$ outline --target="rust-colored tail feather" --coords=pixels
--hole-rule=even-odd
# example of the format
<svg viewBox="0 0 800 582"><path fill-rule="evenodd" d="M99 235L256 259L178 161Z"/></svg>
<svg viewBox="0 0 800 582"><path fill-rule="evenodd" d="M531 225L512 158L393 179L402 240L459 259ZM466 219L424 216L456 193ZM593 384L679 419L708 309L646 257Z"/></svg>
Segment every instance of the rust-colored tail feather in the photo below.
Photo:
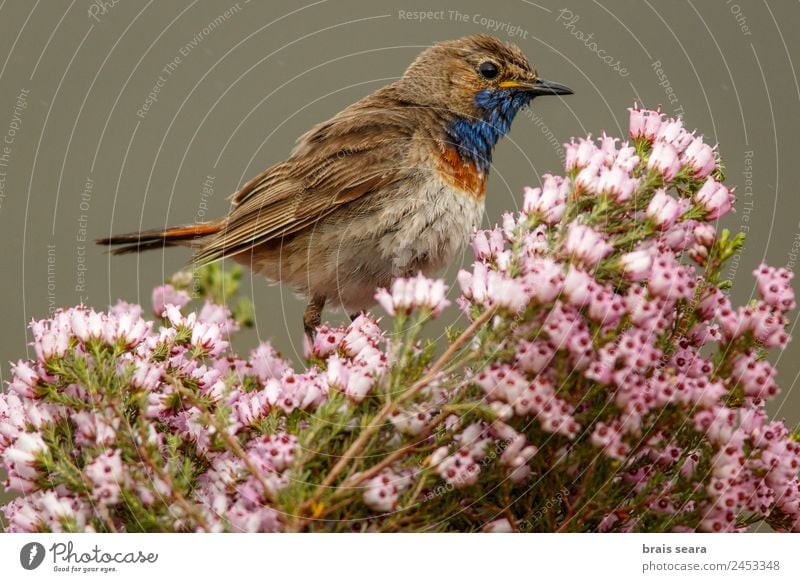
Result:
<svg viewBox="0 0 800 582"><path fill-rule="evenodd" d="M96 244L110 246L121 245L110 252L116 255L135 253L147 250L181 245L186 246L191 246L191 241L217 233L220 228L219 223L206 223L172 227L164 229L156 229L113 236L96 240Z"/></svg>

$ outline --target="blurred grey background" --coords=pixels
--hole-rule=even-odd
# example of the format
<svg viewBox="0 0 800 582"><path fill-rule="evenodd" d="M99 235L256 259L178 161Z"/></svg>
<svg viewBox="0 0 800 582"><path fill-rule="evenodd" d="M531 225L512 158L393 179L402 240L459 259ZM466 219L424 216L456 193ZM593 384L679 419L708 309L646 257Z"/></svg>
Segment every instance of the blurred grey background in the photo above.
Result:
<svg viewBox="0 0 800 582"><path fill-rule="evenodd" d="M793 268L800 245L799 178L800 89L792 57L800 59L799 3L734 0L664 2L560 0L449 1L323 0L315 2L83 0L53 1L8 0L0 4L0 230L2 238L0 304L0 366L3 381L9 378L8 361L26 356L27 322L56 308L83 301L101 309L118 298L149 305L151 288L183 266L190 252L179 250L111 258L90 241L105 235L219 216L229 210L227 196L253 175L284 157L301 132L399 75L424 46L471 33L488 32L522 46L543 77L564 83L576 90L573 97L539 99L517 118L511 134L499 145L488 190L487 226L520 203L522 187L537 184L542 173L561 169L561 144L573 135L624 134L632 100L676 114L721 147L730 184L738 186L738 212L725 218L726 227L748 233L747 246L728 271L736 301L744 302L755 293L751 271L762 261ZM268 338L287 358L300 359L302 302L289 292L246 276L243 289L255 302L257 327L240 335L235 346L243 351ZM793 342L778 362L783 393L771 404L774 412L794 424L800 420L800 392L794 387L800 367L800 341ZM459 264L446 275L452 281Z"/></svg>

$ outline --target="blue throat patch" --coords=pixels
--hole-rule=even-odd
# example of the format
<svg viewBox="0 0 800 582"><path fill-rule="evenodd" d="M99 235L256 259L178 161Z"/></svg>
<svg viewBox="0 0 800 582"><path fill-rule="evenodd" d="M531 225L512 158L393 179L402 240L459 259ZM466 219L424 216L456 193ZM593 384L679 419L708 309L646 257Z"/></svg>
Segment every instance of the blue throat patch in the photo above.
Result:
<svg viewBox="0 0 800 582"><path fill-rule="evenodd" d="M520 109L529 103L533 96L529 93L513 89L492 89L479 91L476 95L475 103L483 112L482 119L459 117L454 118L445 130L463 160L473 162L479 172L486 172L491 164L493 147L509 131L512 121Z"/></svg>

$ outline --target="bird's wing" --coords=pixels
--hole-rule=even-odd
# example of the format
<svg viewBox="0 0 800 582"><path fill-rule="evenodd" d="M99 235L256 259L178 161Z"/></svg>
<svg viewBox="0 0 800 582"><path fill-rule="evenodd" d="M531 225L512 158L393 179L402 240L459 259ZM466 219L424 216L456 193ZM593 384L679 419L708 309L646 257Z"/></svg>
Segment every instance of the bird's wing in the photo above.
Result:
<svg viewBox="0 0 800 582"><path fill-rule="evenodd" d="M199 264L205 264L252 249L256 245L290 235L312 225L332 212L338 207L380 189L396 180L404 168L404 155L411 135L408 124L391 124L391 111L388 124L386 111L362 110L359 114L345 110L331 120L316 127L302 137L290 158L272 167L246 184L232 199L236 205L216 235L196 253L194 261Z"/></svg>

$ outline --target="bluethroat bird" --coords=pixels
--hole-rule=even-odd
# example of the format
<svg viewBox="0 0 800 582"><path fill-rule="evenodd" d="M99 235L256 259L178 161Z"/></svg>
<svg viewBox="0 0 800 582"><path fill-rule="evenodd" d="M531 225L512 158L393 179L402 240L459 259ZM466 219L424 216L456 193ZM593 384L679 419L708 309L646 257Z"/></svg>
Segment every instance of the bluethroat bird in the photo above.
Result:
<svg viewBox="0 0 800 582"><path fill-rule="evenodd" d="M518 46L481 34L436 44L421 53L398 80L370 94L302 135L288 158L266 169L233 194L231 213L216 221L120 235L96 241L104 245L121 245L113 251L114 255L170 246L187 246L195 249L194 264L203 265L229 257L274 282L286 283L310 299L302 317L306 332L313 336L326 303L355 315L373 304L376 288L388 286L395 277L434 273L448 265L479 224L484 210L485 189L495 144L508 131L516 113L538 95L572 95L569 87L541 79Z"/></svg>

